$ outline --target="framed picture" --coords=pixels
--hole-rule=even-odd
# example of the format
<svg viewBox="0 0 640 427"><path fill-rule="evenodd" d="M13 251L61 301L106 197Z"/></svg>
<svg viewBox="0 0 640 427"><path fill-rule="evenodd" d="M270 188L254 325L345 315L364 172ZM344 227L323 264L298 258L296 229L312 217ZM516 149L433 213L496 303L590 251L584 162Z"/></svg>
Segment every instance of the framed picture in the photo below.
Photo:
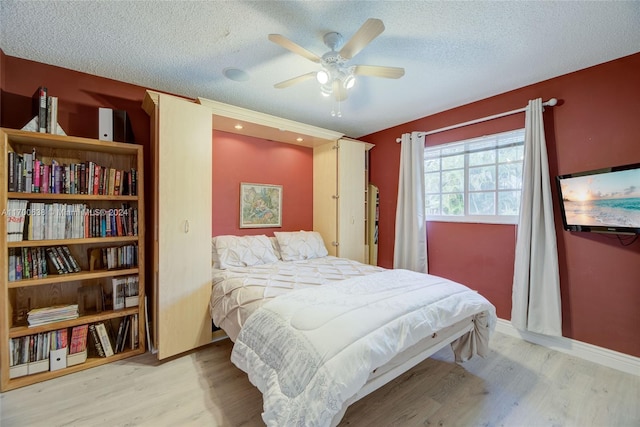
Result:
<svg viewBox="0 0 640 427"><path fill-rule="evenodd" d="M240 183L240 228L282 227L282 185L257 184L251 183Z"/></svg>

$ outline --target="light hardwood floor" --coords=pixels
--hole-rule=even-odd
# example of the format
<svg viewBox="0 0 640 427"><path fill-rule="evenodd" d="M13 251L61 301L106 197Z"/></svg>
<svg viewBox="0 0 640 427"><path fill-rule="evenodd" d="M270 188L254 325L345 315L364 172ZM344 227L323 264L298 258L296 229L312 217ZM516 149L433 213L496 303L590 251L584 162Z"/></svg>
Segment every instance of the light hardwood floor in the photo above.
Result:
<svg viewBox="0 0 640 427"><path fill-rule="evenodd" d="M490 355L458 365L453 362L451 351L447 347L395 380L351 406L340 426L600 426L607 427L640 426L640 376L630 375L495 332L492 338ZM249 382L246 375L230 363L231 343L227 339L184 356L160 363L149 353L122 361L0 394L0 423L2 427L31 426L261 426L261 395Z"/></svg>

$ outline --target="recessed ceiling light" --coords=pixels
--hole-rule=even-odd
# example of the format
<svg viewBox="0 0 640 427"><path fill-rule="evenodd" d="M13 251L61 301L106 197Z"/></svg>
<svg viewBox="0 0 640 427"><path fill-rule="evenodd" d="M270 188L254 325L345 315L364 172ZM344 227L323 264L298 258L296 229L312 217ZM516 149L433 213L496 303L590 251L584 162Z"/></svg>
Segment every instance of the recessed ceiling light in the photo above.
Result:
<svg viewBox="0 0 640 427"><path fill-rule="evenodd" d="M248 73L240 69L231 67L227 67L223 71L224 76L231 80L240 82L247 81L249 80L249 76Z"/></svg>
<svg viewBox="0 0 640 427"><path fill-rule="evenodd" d="M243 126L241 124L237 124L233 127L238 130L244 129L243 128Z"/></svg>

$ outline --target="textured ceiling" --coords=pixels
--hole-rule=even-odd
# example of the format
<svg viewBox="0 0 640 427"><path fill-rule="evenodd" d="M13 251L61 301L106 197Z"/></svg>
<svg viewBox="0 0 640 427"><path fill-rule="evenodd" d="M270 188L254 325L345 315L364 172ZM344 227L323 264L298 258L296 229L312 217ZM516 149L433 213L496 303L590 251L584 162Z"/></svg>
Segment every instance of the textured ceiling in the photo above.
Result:
<svg viewBox="0 0 640 427"><path fill-rule="evenodd" d="M464 2L430 1L24 1L1 0L0 5L0 48L8 55L50 64L193 98L202 97L330 129L357 137L474 101L634 53L640 51L640 1L560 1ZM348 63L405 67L406 75L398 80L361 76L346 101L341 103L342 118L330 116L334 102L321 96L317 82L310 80L285 89L274 89L273 84L318 69L318 65L268 41L267 34L278 33L320 56L328 50L321 39L326 32L339 31L347 41L368 18L382 19L387 29ZM249 80L240 82L227 79L222 72L231 66L247 72Z"/></svg>

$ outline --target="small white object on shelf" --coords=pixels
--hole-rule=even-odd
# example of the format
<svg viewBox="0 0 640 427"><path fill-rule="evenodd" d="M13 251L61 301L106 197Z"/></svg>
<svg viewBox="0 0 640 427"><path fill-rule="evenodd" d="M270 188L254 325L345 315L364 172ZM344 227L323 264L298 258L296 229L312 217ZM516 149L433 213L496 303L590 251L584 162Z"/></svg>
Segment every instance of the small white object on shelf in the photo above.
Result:
<svg viewBox="0 0 640 427"><path fill-rule="evenodd" d="M36 132L39 132L38 120L38 116L34 116L21 130ZM56 129L56 134L65 136L67 135L64 130L63 130L59 124L57 124Z"/></svg>

